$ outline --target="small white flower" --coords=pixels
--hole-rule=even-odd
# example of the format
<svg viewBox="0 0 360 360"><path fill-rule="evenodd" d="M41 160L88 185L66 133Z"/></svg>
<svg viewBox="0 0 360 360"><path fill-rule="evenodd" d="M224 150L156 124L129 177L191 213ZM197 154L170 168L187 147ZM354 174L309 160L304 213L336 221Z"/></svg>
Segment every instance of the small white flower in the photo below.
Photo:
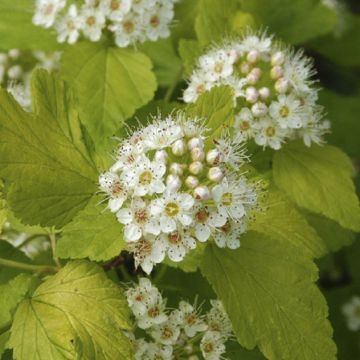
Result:
<svg viewBox="0 0 360 360"><path fill-rule="evenodd" d="M201 242L207 241L212 233L216 227L220 227L225 225L227 219L227 215L221 214L216 211L210 209L206 206L199 204L195 206L194 213L195 237Z"/></svg>
<svg viewBox="0 0 360 360"><path fill-rule="evenodd" d="M193 222L192 214L192 210L194 203L194 198L190 195L186 193L171 193L165 190L163 197L154 200L151 204L151 211L152 215L158 218L160 223L161 230L166 233L171 233L177 229L177 224L180 224L184 226L188 226Z"/></svg>
<svg viewBox="0 0 360 360"><path fill-rule="evenodd" d="M352 331L356 331L360 330L360 297L356 296L353 296L348 303L344 304L342 307L342 311L346 318L348 328Z"/></svg>
<svg viewBox="0 0 360 360"><path fill-rule="evenodd" d="M167 250L167 254L170 259L175 262L181 261L189 251L196 248L196 243L195 239L191 236L187 230L179 228L179 230L176 230L169 233L165 233L161 234L161 239L164 244L166 244Z"/></svg>
<svg viewBox="0 0 360 360"><path fill-rule="evenodd" d="M118 22L122 20L126 14L128 14L131 8L132 1L130 0L101 0L99 7L108 18L112 21Z"/></svg>
<svg viewBox="0 0 360 360"><path fill-rule="evenodd" d="M66 15L61 18L55 25L58 34L57 38L58 42L62 43L66 41L70 44L74 44L78 40L80 33L80 31L83 25L81 19L78 15L77 9L75 5L71 5Z"/></svg>
<svg viewBox="0 0 360 360"><path fill-rule="evenodd" d="M141 266L141 267L145 273L150 274L154 266L155 265L162 262L164 260L166 252L166 246L160 240L156 240L154 236L147 235L147 236L142 238L138 241L129 243L128 249L134 254L135 264L136 267Z"/></svg>
<svg viewBox="0 0 360 360"><path fill-rule="evenodd" d="M139 158L137 162L129 170L124 172L123 176L124 180L133 191L135 196L143 196L147 194L150 195L157 193L157 194L161 193L165 190L165 186L163 181L163 177L166 171L166 166L161 162L151 162L146 156L142 156L144 157Z"/></svg>
<svg viewBox="0 0 360 360"><path fill-rule="evenodd" d="M56 16L57 16L58 12L64 8L66 4L66 0L37 0L35 14L32 20L35 25L45 26L43 27L48 28L54 24Z"/></svg>
<svg viewBox="0 0 360 360"><path fill-rule="evenodd" d="M155 341L163 345L175 345L180 335L180 329L179 324L171 313L167 321L162 323L158 325L153 326L151 330L151 334Z"/></svg>
<svg viewBox="0 0 360 360"><path fill-rule="evenodd" d="M186 103L191 103L196 101L198 97L206 91L210 90L212 86L210 82L207 80L205 75L203 74L196 74L196 73L191 76L190 82L188 88L184 91L183 98Z"/></svg>
<svg viewBox="0 0 360 360"><path fill-rule="evenodd" d="M219 213L225 217L231 219L235 221L240 220L245 216L246 212L246 208L250 205L254 204L256 200L256 195L252 188L248 185L245 177L241 177L235 181L233 180L230 181L225 177L221 183L221 184L216 185L212 190L214 200L217 206Z"/></svg>
<svg viewBox="0 0 360 360"><path fill-rule="evenodd" d="M143 339L139 339L136 343L135 360L173 360L173 350L172 346L167 345L163 345L156 343L151 342L150 344Z"/></svg>
<svg viewBox="0 0 360 360"><path fill-rule="evenodd" d="M83 25L82 29L84 36L94 42L99 41L101 37L102 33L102 29L104 28L105 24L105 17L102 11L98 9L93 7L85 6L82 10L80 16Z"/></svg>
<svg viewBox="0 0 360 360"><path fill-rule="evenodd" d="M101 190L105 192L109 197L109 207L112 212L117 212L122 206L125 200L127 199L128 193L126 186L120 179L117 175L111 172L108 172L101 174L99 178L99 182Z"/></svg>
<svg viewBox="0 0 360 360"><path fill-rule="evenodd" d="M199 315L199 311L192 306L192 305L185 301L180 301L179 306L179 310L181 314L182 322L186 336L190 337L194 337L198 332L203 332L207 330L207 325L204 320L202 316Z"/></svg>
<svg viewBox="0 0 360 360"><path fill-rule="evenodd" d="M243 234L246 230L246 223L243 221L234 222L234 221L229 220L222 226L217 228L213 234L214 239L217 246L223 248L227 247L231 249L236 249L240 247L240 242L239 238L241 234Z"/></svg>
<svg viewBox="0 0 360 360"><path fill-rule="evenodd" d="M134 198L131 204L131 208L124 208L119 210L116 214L119 222L125 225L124 232L124 236L126 241L130 242L139 240L143 235L149 234L158 235L160 232L160 226L158 221L150 212L149 204L140 198Z"/></svg>
<svg viewBox="0 0 360 360"><path fill-rule="evenodd" d="M144 145L141 137L141 133L139 133L137 139L139 140L135 143L132 143L131 139L128 141L124 141L120 147L117 152L116 159L116 163L112 166L111 171L117 171L126 169L134 166L142 156L144 152ZM136 138L135 133L132 137L134 141Z"/></svg>
<svg viewBox="0 0 360 360"><path fill-rule="evenodd" d="M275 150L279 150L281 147L281 145L285 140L288 133L285 129L281 128L276 121L268 117L263 117L256 125L256 130L255 134L256 134L254 139L256 144L264 147L268 146Z"/></svg>
<svg viewBox="0 0 360 360"><path fill-rule="evenodd" d="M223 342L223 338L221 336L218 332L209 331L207 332L206 332L202 339L200 344L200 348L204 357L205 360L219 360L226 350Z"/></svg>
<svg viewBox="0 0 360 360"><path fill-rule="evenodd" d="M292 95L279 95L278 101L272 102L269 108L269 113L272 118L277 121L281 128L293 128L298 129L303 125L302 114L302 109L300 101Z"/></svg>
<svg viewBox="0 0 360 360"><path fill-rule="evenodd" d="M139 14L143 14L149 9L156 5L157 0L132 0L132 10Z"/></svg>
<svg viewBox="0 0 360 360"><path fill-rule="evenodd" d="M212 306L211 310L207 313L206 319L208 326L208 330L212 332L216 332L220 334L222 338L227 339L229 338L232 332L232 325L230 320L225 310L221 301L219 300L210 300Z"/></svg>

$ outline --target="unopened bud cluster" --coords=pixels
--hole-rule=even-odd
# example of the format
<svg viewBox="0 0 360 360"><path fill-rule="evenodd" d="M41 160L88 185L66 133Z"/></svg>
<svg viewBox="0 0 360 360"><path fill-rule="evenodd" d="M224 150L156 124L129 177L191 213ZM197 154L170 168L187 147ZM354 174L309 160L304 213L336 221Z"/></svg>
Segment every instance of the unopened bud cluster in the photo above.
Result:
<svg viewBox="0 0 360 360"><path fill-rule="evenodd" d="M133 133L126 139L121 142L116 154L116 161L109 171L101 174L99 181L101 190L106 193L109 199L108 207L115 213L119 222L124 225L123 235L129 249L134 255L136 266L140 265L145 272L150 273L154 264L162 262L167 254L172 261L181 261L189 251L196 248L197 241L204 242L212 238L219 247L239 248L240 244L239 237L245 230L249 211L254 205L257 197L254 186L250 185L244 174L239 174L240 168L246 159L243 148L233 139L225 136L213 142L206 138L204 125L198 121L186 118L181 112L163 119L157 118L150 124Z"/></svg>
<svg viewBox="0 0 360 360"><path fill-rule="evenodd" d="M304 56L301 51L297 52L278 43L265 34L250 34L238 40L227 43L220 47L215 47L206 54L200 57L197 66L190 79L188 88L184 91L184 102L194 102L201 94L215 86L228 85L233 88L236 101L236 120L234 126L236 132L242 136L244 142L253 139L258 146L269 147L278 150L284 142L296 138L301 138L308 147L314 142L319 144L323 142L323 136L329 129L329 121L323 121L323 114L322 107L317 105L318 91L313 85L312 77L315 73L310 59Z"/></svg>
<svg viewBox="0 0 360 360"><path fill-rule="evenodd" d="M115 42L119 47L125 47L129 45L148 40L155 41L161 38L167 38L170 34L169 27L172 21L174 14L174 2L177 0L86 0L82 1L60 0L36 0L36 10L33 20L34 24L47 28L54 27L57 32L57 40L60 42L67 42L70 44L77 42L81 35L87 39L94 42L99 41L104 31L108 30L114 34Z"/></svg>
<svg viewBox="0 0 360 360"><path fill-rule="evenodd" d="M60 52L50 53L46 53L39 51L21 51L18 49L12 49L6 52L0 52L0 85L6 88L15 98L25 110L30 110L31 108L30 79L32 70L37 67L45 68L50 71L56 69L58 66L60 58Z"/></svg>
<svg viewBox="0 0 360 360"><path fill-rule="evenodd" d="M166 301L156 287L152 285L150 280L146 278L139 278L139 285L128 289L126 293L128 304L136 320L136 326L145 332L146 337L136 339L134 333L127 333L135 346L135 360L171 360L178 359L181 354L185 358L190 358L200 359L196 354L202 353L203 359L214 360L221 360L226 350L225 344L232 336L232 326L220 300L211 300L211 309L205 314L201 314L201 308L184 301L180 302L178 308L171 310L166 307Z"/></svg>

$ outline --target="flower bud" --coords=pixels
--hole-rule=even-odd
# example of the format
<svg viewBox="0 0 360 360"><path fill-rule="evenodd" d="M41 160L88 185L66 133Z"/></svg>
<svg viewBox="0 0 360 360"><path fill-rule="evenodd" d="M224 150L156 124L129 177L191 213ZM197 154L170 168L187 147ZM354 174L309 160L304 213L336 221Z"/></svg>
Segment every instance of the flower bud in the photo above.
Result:
<svg viewBox="0 0 360 360"><path fill-rule="evenodd" d="M271 78L275 80L278 79L283 76L283 68L281 66L277 65L276 65L271 69L270 74Z"/></svg>
<svg viewBox="0 0 360 360"><path fill-rule="evenodd" d="M0 53L0 64L5 64L7 61L7 55L2 53Z"/></svg>
<svg viewBox="0 0 360 360"><path fill-rule="evenodd" d="M282 65L284 63L285 57L284 53L280 51L278 51L272 55L271 60L271 65L273 66L278 65Z"/></svg>
<svg viewBox="0 0 360 360"><path fill-rule="evenodd" d="M180 188L182 184L180 179L178 176L171 174L167 176L166 182L167 188L171 190L172 191L176 191Z"/></svg>
<svg viewBox="0 0 360 360"><path fill-rule="evenodd" d="M200 174L203 170L203 166L202 162L198 161L195 161L189 165L189 170L192 174L196 175Z"/></svg>
<svg viewBox="0 0 360 360"><path fill-rule="evenodd" d="M22 70L21 66L17 65L15 65L9 68L7 73L9 78L14 79L19 79L21 76L23 71Z"/></svg>
<svg viewBox="0 0 360 360"><path fill-rule="evenodd" d="M167 159L168 159L168 155L166 151L164 150L160 150L156 151L154 158L156 160L154 161L166 163Z"/></svg>
<svg viewBox="0 0 360 360"><path fill-rule="evenodd" d="M211 196L210 192L207 186L199 186L194 189L194 198L198 200L208 200Z"/></svg>
<svg viewBox="0 0 360 360"><path fill-rule="evenodd" d="M199 181L196 177L192 176L188 176L185 181L186 186L190 188L194 188L198 186L199 182Z"/></svg>
<svg viewBox="0 0 360 360"><path fill-rule="evenodd" d="M270 89L267 87L263 87L259 90L259 94L261 98L261 99L265 100L266 99L270 96Z"/></svg>
<svg viewBox="0 0 360 360"><path fill-rule="evenodd" d="M251 109L254 116L258 117L263 116L267 113L268 109L266 105L267 104L265 104L261 102L258 102L254 104Z"/></svg>
<svg viewBox="0 0 360 360"><path fill-rule="evenodd" d="M183 173L185 166L185 165L177 163L172 163L170 166L170 172L174 175L176 175L181 176Z"/></svg>
<svg viewBox="0 0 360 360"><path fill-rule="evenodd" d="M261 74L261 69L257 68L255 68L251 70L251 71L247 76L247 82L252 85L254 85L259 81Z"/></svg>
<svg viewBox="0 0 360 360"><path fill-rule="evenodd" d="M205 157L205 152L200 148L196 147L191 150L191 156L193 161L203 161Z"/></svg>
<svg viewBox="0 0 360 360"><path fill-rule="evenodd" d="M255 63L259 60L260 54L257 50L251 50L247 55L247 61L251 63Z"/></svg>
<svg viewBox="0 0 360 360"><path fill-rule="evenodd" d="M240 66L240 72L245 75L249 73L250 71L250 66L248 62L242 62Z"/></svg>
<svg viewBox="0 0 360 360"><path fill-rule="evenodd" d="M17 59L20 55L20 50L18 49L10 49L8 52L9 57L13 59Z"/></svg>
<svg viewBox="0 0 360 360"><path fill-rule="evenodd" d="M172 151L175 156L180 156L184 155L186 151L186 147L184 141L180 139L175 141L172 146Z"/></svg>
<svg viewBox="0 0 360 360"><path fill-rule="evenodd" d="M224 175L222 171L219 167L211 167L208 172L208 176L209 180L216 182L220 182Z"/></svg>
<svg viewBox="0 0 360 360"><path fill-rule="evenodd" d="M277 80L275 84L275 89L278 93L282 94L286 92L287 91L289 86L289 82L288 80L284 78L281 78Z"/></svg>
<svg viewBox="0 0 360 360"><path fill-rule="evenodd" d="M199 148L203 148L204 146L203 140L201 138L195 137L188 141L188 146L189 150L191 150L197 147Z"/></svg>
<svg viewBox="0 0 360 360"><path fill-rule="evenodd" d="M220 160L220 152L216 149L212 149L207 153L206 157L206 161L207 159L208 164L212 165L216 165Z"/></svg>
<svg viewBox="0 0 360 360"><path fill-rule="evenodd" d="M256 88L251 86L247 88L245 93L246 95L246 100L251 103L255 103L257 101L258 97L258 93L256 89Z"/></svg>

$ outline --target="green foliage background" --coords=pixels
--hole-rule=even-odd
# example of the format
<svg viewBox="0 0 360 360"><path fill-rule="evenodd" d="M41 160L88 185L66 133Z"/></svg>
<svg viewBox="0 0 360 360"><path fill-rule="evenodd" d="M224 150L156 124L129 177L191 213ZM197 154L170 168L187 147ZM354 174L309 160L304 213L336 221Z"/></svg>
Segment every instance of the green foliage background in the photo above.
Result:
<svg viewBox="0 0 360 360"><path fill-rule="evenodd" d="M144 122L150 114L167 113L181 108L189 115L205 117L215 139L224 122L231 123L234 115L230 89L226 87L214 89L200 97L196 104L185 107L180 98L197 57L211 44L226 37L236 37L248 28L265 29L313 57L321 84L320 103L325 106L333 127L326 146L307 148L295 141L276 153L267 151L254 153L252 166L255 176L266 179L268 186L264 204L267 210L255 216L249 231L241 240L242 246L236 251L218 249L212 245L200 247L176 267L171 262L158 266L151 277L173 306L182 298L204 300L218 296L223 302L233 324L238 343L229 344L228 358L250 360L270 359L275 360L352 360L360 358L360 334L349 332L340 308L353 295L360 295L360 212L358 196L360 189L360 8L357 0L344 2L345 9L340 13L326 6L319 0L184 0L177 3L171 38L126 49L117 49L107 38L97 43L81 42L73 46L58 46L52 33L31 25L33 2L28 0L1 0L0 5L0 51L13 48L63 51L59 73L51 74L37 69L32 78L33 114L26 113L4 89L0 90L0 165L1 191L0 224L11 223L12 229L4 228L0 242L0 351L1 359L38 359L132 359L131 346L121 331L132 326L124 295L119 283L136 280L137 274L124 248L120 225L111 213L105 211L96 192L98 174L109 166L111 149L115 146L112 136L124 136L124 125L135 126L137 119ZM54 251L45 251L32 259L6 241L11 231L27 233L29 242L44 236Z"/></svg>

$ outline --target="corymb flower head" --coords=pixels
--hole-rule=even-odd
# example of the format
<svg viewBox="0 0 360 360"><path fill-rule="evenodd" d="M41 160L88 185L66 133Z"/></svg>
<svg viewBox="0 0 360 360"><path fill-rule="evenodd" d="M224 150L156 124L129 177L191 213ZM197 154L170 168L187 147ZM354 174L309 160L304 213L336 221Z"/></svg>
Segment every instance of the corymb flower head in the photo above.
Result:
<svg viewBox="0 0 360 360"><path fill-rule="evenodd" d="M330 126L328 121L323 121L322 107L317 105L318 91L315 87L312 78L315 73L310 59L304 56L301 51L296 52L263 33L251 33L237 40L225 42L222 46L214 47L207 53L199 58L197 66L190 78L188 87L185 91L183 97L185 102L195 102L199 95L215 86L226 85L233 87L236 103L236 119L234 125L236 134L242 137L243 141L254 140L257 145L278 150L286 141L296 138L301 138L308 147L313 142L319 144L323 143L323 135L328 132Z"/></svg>
<svg viewBox="0 0 360 360"><path fill-rule="evenodd" d="M109 208L123 226L123 236L128 245L128 250L134 254L136 266L141 266L145 272L150 273L154 264L162 262L166 255L174 262L181 261L189 251L196 248L198 241L205 242L211 239L220 247L238 248L240 244L239 236L245 232L249 212L257 201L256 186L249 182L241 167L247 159L243 149L236 138L230 138L227 133L215 140L208 138L204 123L196 119L190 119L180 112L162 119L158 117L150 124L130 134L128 138L122 141L115 153L116 161L109 170L100 175L99 182L101 190L107 195Z"/></svg>
<svg viewBox="0 0 360 360"><path fill-rule="evenodd" d="M166 307L166 301L156 287L152 285L149 279L140 278L138 285L131 287L126 291L127 301L135 319L136 326L146 334L146 338L137 339L133 333L127 334L134 344L136 360L171 360L180 358L193 359L201 359L197 354L201 353L203 359L210 360L219 360L224 358L227 341L233 338L232 325L220 300L211 300L211 308L206 314L202 313L201 306L184 301L180 301L178 308L171 310Z"/></svg>
<svg viewBox="0 0 360 360"><path fill-rule="evenodd" d="M110 30L114 35L115 43L120 47L124 47L139 42L143 42L148 40L155 41L161 38L167 38L170 34L169 28L174 16L174 4L176 0L81 0L76 2L69 0L36 0L36 10L33 19L34 24L45 28L54 27L57 32L57 38L59 42L67 42L70 44L76 43L81 35L85 38L94 42L99 41L102 35L103 31Z"/></svg>

